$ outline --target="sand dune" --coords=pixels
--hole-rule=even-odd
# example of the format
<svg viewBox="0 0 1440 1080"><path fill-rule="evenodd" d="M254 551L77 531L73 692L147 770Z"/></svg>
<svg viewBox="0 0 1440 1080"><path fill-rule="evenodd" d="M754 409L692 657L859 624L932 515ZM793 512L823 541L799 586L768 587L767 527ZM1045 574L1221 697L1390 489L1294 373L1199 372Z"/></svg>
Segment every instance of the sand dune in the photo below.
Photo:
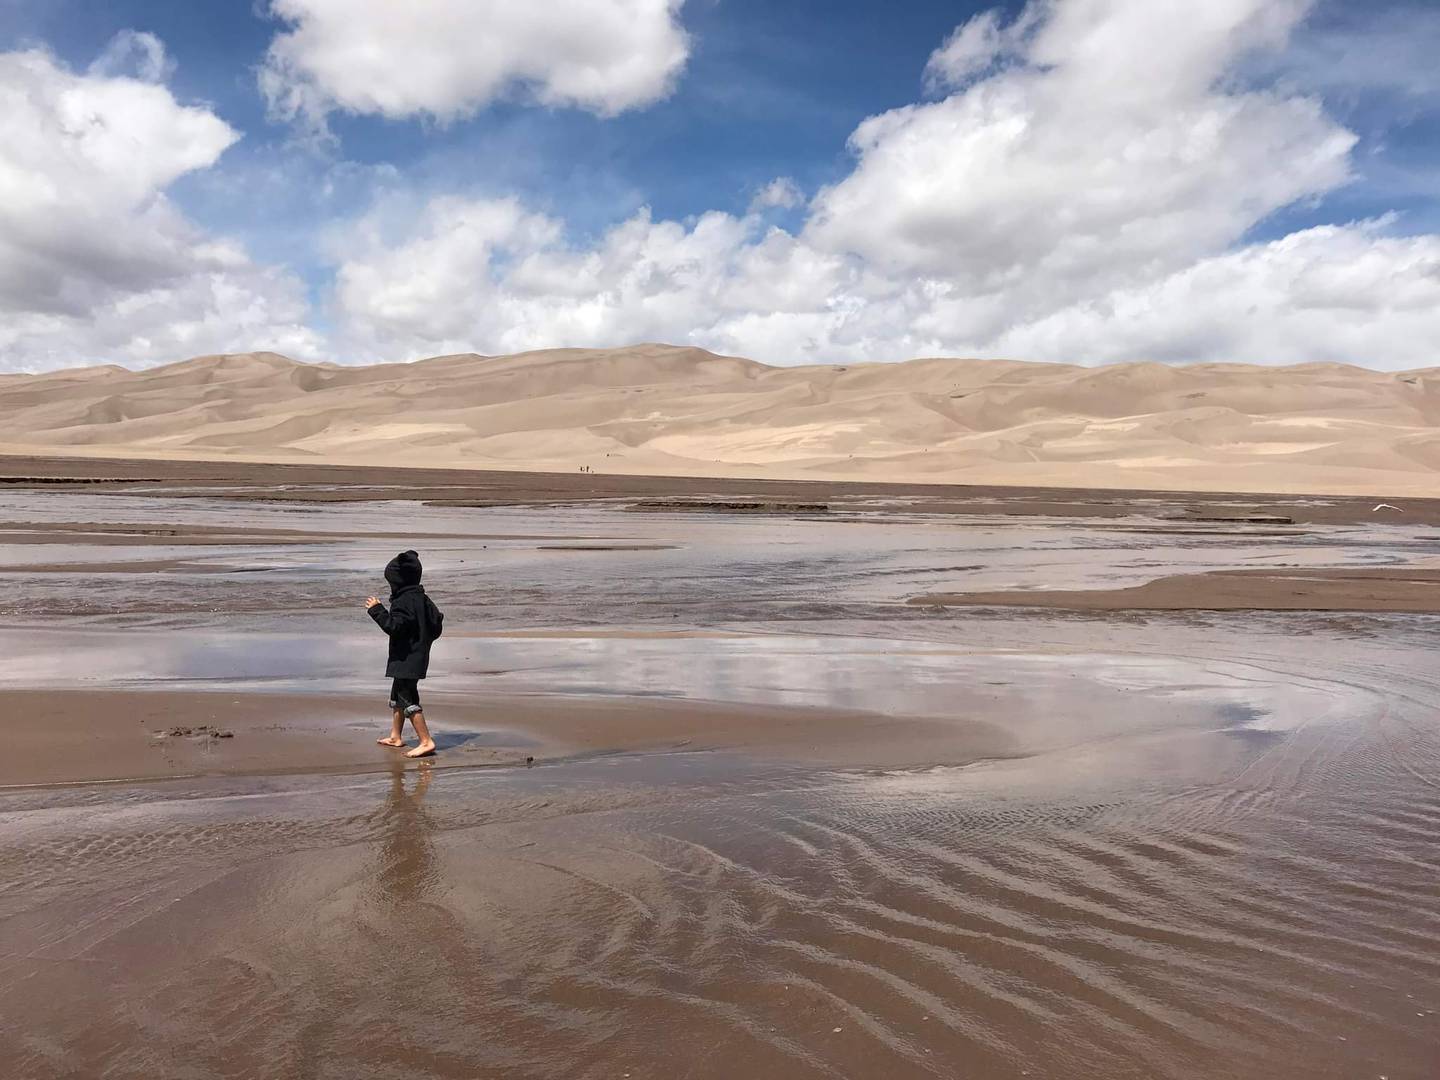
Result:
<svg viewBox="0 0 1440 1080"><path fill-rule="evenodd" d="M1012 361L925 359L893 364L777 368L690 348L644 345L607 350L565 349L496 357L468 354L364 367L298 363L272 352L207 356L137 373L113 366L0 378L0 452L518 468L694 475L887 480L1205 490L1420 494L1440 493L1440 368L1391 374L1331 363L1294 366L1128 364L1096 368Z"/></svg>

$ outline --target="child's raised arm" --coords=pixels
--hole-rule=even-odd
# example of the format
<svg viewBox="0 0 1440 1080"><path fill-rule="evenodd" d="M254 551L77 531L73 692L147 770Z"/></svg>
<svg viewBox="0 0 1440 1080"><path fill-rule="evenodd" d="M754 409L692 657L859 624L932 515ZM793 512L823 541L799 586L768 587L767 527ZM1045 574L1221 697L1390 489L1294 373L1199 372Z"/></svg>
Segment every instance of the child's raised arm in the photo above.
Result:
<svg viewBox="0 0 1440 1080"><path fill-rule="evenodd" d="M414 620L410 614L404 611L389 611L376 597L372 596L366 599L366 611L380 628L389 636L403 636L409 632Z"/></svg>

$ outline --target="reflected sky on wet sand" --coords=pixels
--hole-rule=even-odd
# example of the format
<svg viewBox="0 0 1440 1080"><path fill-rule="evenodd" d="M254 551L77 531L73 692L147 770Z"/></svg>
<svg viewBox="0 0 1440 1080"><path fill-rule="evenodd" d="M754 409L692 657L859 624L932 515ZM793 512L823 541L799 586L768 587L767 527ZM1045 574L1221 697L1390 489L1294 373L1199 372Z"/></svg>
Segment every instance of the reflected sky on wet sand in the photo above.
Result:
<svg viewBox="0 0 1440 1080"><path fill-rule="evenodd" d="M0 791L0 1056L16 1076L617 1077L1298 1077L1432 1080L1439 1055L1440 683L1433 671L1433 618L1196 614L1110 619L906 609L908 594L958 586L1056 588L1219 566L1385 562L1435 553L1425 530L1340 528L1277 536L1132 533L1056 522L705 520L604 509L470 510L0 493L9 522L161 521L338 534L302 544L0 544L2 688L186 690L318 695L382 686L383 642L356 605L402 540L365 538L378 524L452 536L418 541L448 622L426 690L441 701L506 695L862 710L893 717L978 718L1006 733L1012 753L958 765L840 767L741 751L626 754L518 769L396 767L382 774L230 776Z"/></svg>

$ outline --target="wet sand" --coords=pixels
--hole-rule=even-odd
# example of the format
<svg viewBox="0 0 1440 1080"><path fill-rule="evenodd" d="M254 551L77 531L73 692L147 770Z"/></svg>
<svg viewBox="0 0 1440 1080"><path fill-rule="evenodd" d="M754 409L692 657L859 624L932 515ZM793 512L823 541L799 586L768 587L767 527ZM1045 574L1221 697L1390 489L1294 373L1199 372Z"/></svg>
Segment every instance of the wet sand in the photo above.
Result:
<svg viewBox="0 0 1440 1080"><path fill-rule="evenodd" d="M0 766L0 1058L15 1077L1243 1077L1433 1079L1440 1061L1440 692L1429 603L1440 542L1420 503L1383 522L1359 504L1293 501L1275 512L1294 521L1169 521L1185 501L1069 492L1063 505L1043 493L794 489L766 495L831 504L825 515L630 512L634 488L584 495L601 477L456 479L541 506L425 505L332 473L161 476L145 462L146 484L0 485L0 690L10 705ZM424 694L442 753L415 763L373 744L385 727L383 644L358 607L390 553L414 544L448 620ZM720 498L746 491L695 481L684 491Z"/></svg>
<svg viewBox="0 0 1440 1080"><path fill-rule="evenodd" d="M162 490L177 497L214 497L271 502L341 502L397 499L476 506L545 505L603 500L632 504L666 498L692 500L757 499L764 502L810 504L835 502L854 508L901 511L922 505L928 513L963 515L1121 519L1140 514L1169 519L1182 528L1187 519L1248 517L1260 514L1290 518L1299 524L1347 524L1379 520L1388 524L1440 524L1440 492L1433 498L1275 494L1271 495L1129 490L719 478L403 468L235 461L125 460L85 457L45 457L0 454L0 487L83 489L113 493ZM1375 511L1382 501L1395 509Z"/></svg>
<svg viewBox="0 0 1440 1080"><path fill-rule="evenodd" d="M1104 590L1011 591L920 595L908 602L920 606L961 607L1039 607L1061 610L1105 612L1146 611L1228 611L1403 612L1440 613L1440 568L1402 566L1371 569L1343 569L1321 568L1227 571L1167 576L1133 587Z"/></svg>
<svg viewBox="0 0 1440 1080"><path fill-rule="evenodd" d="M216 776L263 776L297 773L384 771L409 764L374 740L388 731L388 713L377 695L338 697L322 693L278 694L248 689L242 698L222 692L101 690L15 691L7 696L17 716L43 717L43 723L18 725L6 734L9 751L0 765L0 789ZM550 765L601 754L726 750L819 764L876 767L965 762L1020 753L1016 741L986 720L904 718L832 708L734 706L722 703L631 698L558 698L424 694L437 726L435 768Z"/></svg>

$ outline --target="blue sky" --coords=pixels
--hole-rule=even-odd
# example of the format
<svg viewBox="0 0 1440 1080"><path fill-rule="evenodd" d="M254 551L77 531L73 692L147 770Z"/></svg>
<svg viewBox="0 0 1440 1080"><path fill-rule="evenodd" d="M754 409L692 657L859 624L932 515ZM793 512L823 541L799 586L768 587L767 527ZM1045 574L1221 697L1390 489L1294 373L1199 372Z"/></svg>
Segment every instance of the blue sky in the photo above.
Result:
<svg viewBox="0 0 1440 1080"><path fill-rule="evenodd" d="M1422 310L1440 284L1440 75L1440 4L1217 0L1205 16L1181 0L1057 0L1026 5L729 0L580 0L547 16L573 26L535 27L518 0L413 0L416 18L450 28L397 34L380 0L266 0L197 3L178 0L0 0L0 45L15 62L12 85L37 107L12 166L42 194L0 251L24 286L0 302L20 316L0 342L0 367L23 370L90 362L159 363L198 351L264 348L348 361L563 345L615 344L658 337L783 363L900 359L938 353L1074 360L1337 360L1391 368L1440 364L1438 325ZM95 95L117 80L159 92L101 106L104 127L140 161L172 160L145 189L119 201L70 154L63 103L69 91ZM182 147L151 129L188 109L215 121ZM99 277L128 232L164 252ZM95 252L77 234L33 236L46 214L95 223ZM328 49L382 56L372 73L325 67ZM454 64L460 82L419 92L409 72ZM599 73L586 90L561 86L582 61ZM306 104L292 108L261 84L264 71ZM1193 67L1196 80L1157 89L1156 79ZM489 65L495 77L483 85L463 73ZM366 99L375 83L392 83L387 101ZM870 117L880 137L850 141ZM1147 55L1171 53L1165 70L1147 68ZM1140 160L1129 179L1115 162Z"/></svg>
<svg viewBox="0 0 1440 1080"><path fill-rule="evenodd" d="M119 30L152 32L163 41L176 70L168 82L180 99L212 102L220 116L245 134L222 163L230 174L284 167L305 170L330 165L330 156L366 166L393 165L414 185L524 191L538 203L561 209L579 231L598 229L646 204L660 217L677 218L718 208L742 213L754 192L778 175L790 175L811 190L844 174L849 163L844 140L865 116L917 100L925 62L940 40L982 5L913 3L891 10L874 2L805 0L779 5L761 0L701 0L681 10L694 49L674 94L648 108L606 119L578 109L537 109L501 100L458 124L341 115L332 122L340 143L322 164L309 162L293 145L292 127L269 122L253 75L280 23L252 0L119 0L113 3L49 0L1 7L4 36L10 43L40 42L76 68L87 67ZM243 230L256 244L278 244L290 255L294 221L276 221L273 198L237 206L233 192L192 173L175 191L182 205L223 228ZM312 224L310 201L297 192L294 212L303 230Z"/></svg>

